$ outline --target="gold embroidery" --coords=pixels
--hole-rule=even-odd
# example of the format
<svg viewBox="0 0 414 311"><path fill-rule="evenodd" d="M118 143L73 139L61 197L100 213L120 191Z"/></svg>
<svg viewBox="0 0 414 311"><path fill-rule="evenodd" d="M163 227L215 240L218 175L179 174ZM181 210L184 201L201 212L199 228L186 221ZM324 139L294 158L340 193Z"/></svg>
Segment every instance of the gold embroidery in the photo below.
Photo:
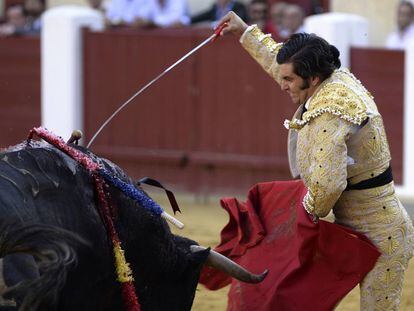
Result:
<svg viewBox="0 0 414 311"><path fill-rule="evenodd" d="M276 43L272 38L270 34L264 34L257 26L253 26L248 32L260 43L265 46L268 50L270 52L274 54L277 54L278 50L282 47L283 43Z"/></svg>
<svg viewBox="0 0 414 311"><path fill-rule="evenodd" d="M279 66L276 60L276 56L280 49L284 45L281 43L277 43L272 39L270 35L266 35L255 25L251 25L253 26L249 26L245 33L241 37L240 41L242 45L246 50L262 67L272 78L279 82Z"/></svg>
<svg viewBox="0 0 414 311"><path fill-rule="evenodd" d="M350 124L329 114L325 114L313 120L299 131L297 146L297 156L299 168L301 172L301 176L309 192L304 199L304 205L307 211L319 217L323 217L327 215L346 186L346 147L345 140L350 128Z"/></svg>
<svg viewBox="0 0 414 311"><path fill-rule="evenodd" d="M348 226L366 234L382 253L375 266L364 279L361 285L361 310L397 310L400 302L404 272L412 255L413 247L414 230L410 219L400 202L395 197L393 184L371 189L345 192L335 206L335 217L337 222Z"/></svg>
<svg viewBox="0 0 414 311"><path fill-rule="evenodd" d="M263 32L260 30L261 29L256 26L258 25L252 25L247 31L254 37L258 38L263 35Z"/></svg>
<svg viewBox="0 0 414 311"><path fill-rule="evenodd" d="M352 183L356 183L362 180L372 178L371 173L376 176L388 167L391 157L387 140L381 116L376 114L375 116L371 117L366 125L360 129L358 134L351 138L348 142L349 152L349 156L357 160L354 165L353 165L348 168L348 172ZM359 178L355 178L353 177L360 174ZM381 170L379 172L375 170L377 168Z"/></svg>
<svg viewBox="0 0 414 311"><path fill-rule="evenodd" d="M349 70L345 69L338 69L337 72L340 73L342 78L347 85L357 84L359 88L361 88L364 93L365 93L373 100L374 98L370 92L364 87L360 80L357 79Z"/></svg>
<svg viewBox="0 0 414 311"><path fill-rule="evenodd" d="M379 243L379 247L387 254L390 255L396 252L399 248L401 244L398 239L396 239L391 233L390 236L385 240Z"/></svg>
<svg viewBox="0 0 414 311"><path fill-rule="evenodd" d="M272 38L270 34L268 34L263 38L262 42L268 49L271 53L274 53L281 48L282 45L281 44L277 44Z"/></svg>
<svg viewBox="0 0 414 311"><path fill-rule="evenodd" d="M301 175L309 191L304 200L303 205L308 212L316 215L323 216L333 207L336 221L366 235L378 248L382 254L374 268L364 279L361 285L361 310L397 310L400 302L404 272L413 253L414 230L409 217L395 196L393 183L384 186L366 190L342 191L346 186L347 179L356 180L364 180L380 174L389 165L390 155L381 116L377 114L372 115L367 123L361 128L330 113L324 113L311 119L298 130L297 149L296 157ZM342 92L338 92L336 96L349 97ZM358 105L350 106L354 111L358 111ZM352 163L347 162L347 158L352 158ZM308 110L312 109L311 103Z"/></svg>
<svg viewBox="0 0 414 311"><path fill-rule="evenodd" d="M314 214L314 205L315 205L313 197L310 192L309 189L305 196L303 200L303 204L306 211L310 214Z"/></svg>
<svg viewBox="0 0 414 311"><path fill-rule="evenodd" d="M397 281L401 271L405 270L404 269L403 265L398 261L386 261L382 266L382 268L378 272L377 282L374 283L374 287L378 289L382 289L385 287L387 288Z"/></svg>
<svg viewBox="0 0 414 311"><path fill-rule="evenodd" d="M296 154L297 166L308 190L303 203L306 210L313 215L325 216L333 206L336 221L366 235L378 248L382 253L373 270L368 273L361 284L361 310L397 310L400 302L404 272L413 253L414 231L411 221L403 207L395 196L393 183L384 186L366 190L344 191L348 180L355 183L372 177L371 174L380 174L389 165L390 155L382 120L372 96L356 78L348 70L335 70L331 77L324 81L309 102L309 109L303 116L303 120L294 119L285 121L285 126L298 131ZM275 58L282 45L273 41L270 36L263 34L257 26L249 27L241 39L242 45L263 68L269 74L277 81L279 68ZM366 119L368 123L361 126Z"/></svg>
<svg viewBox="0 0 414 311"><path fill-rule="evenodd" d="M289 128L297 130L301 128L311 120L325 113L329 113L357 125L361 125L364 120L367 119L367 114L366 107L358 96L351 89L340 83L336 83L332 82L325 85L311 98L308 111L303 114L302 120L294 119L291 121L285 121L285 127L288 123Z"/></svg>

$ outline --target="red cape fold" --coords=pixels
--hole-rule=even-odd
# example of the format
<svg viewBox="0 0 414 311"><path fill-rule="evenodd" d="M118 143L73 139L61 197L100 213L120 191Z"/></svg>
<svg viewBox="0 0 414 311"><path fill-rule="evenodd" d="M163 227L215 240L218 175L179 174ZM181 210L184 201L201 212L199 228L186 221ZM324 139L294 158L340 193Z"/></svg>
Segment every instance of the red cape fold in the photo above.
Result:
<svg viewBox="0 0 414 311"><path fill-rule="evenodd" d="M247 202L241 202L233 198L223 198L220 205L229 213L230 220L221 233L221 243L215 250L228 257L254 273L260 273L267 269L271 270L263 282L258 284L247 284L231 278L227 275L210 268L204 268L199 281L212 291L231 284L228 300L228 310L315 310L319 311L332 310L347 293L360 282L373 267L380 254L373 244L363 235L345 227L321 220L315 224L302 206L302 200L307 191L301 180L260 183L250 189Z"/></svg>

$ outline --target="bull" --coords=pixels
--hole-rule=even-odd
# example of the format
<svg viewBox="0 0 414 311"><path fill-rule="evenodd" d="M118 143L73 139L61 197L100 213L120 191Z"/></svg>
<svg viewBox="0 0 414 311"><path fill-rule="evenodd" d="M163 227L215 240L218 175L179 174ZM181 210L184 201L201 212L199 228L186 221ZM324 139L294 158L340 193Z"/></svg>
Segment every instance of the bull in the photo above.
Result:
<svg viewBox="0 0 414 311"><path fill-rule="evenodd" d="M0 288L3 283L1 295L8 302L17 303L12 309L27 310L124 310L120 286L114 268L114 258L105 226L98 208L98 201L91 174L75 160L60 150L45 142L30 141L8 148L0 153L0 256L2 260L0 267ZM105 189L117 208L114 223L133 274L135 290L142 310L191 310L200 271L205 263L225 272L242 281L254 283L264 279L266 272L258 275L253 274L209 249L198 246L195 241L173 234L165 220L148 211L117 188L110 185ZM88 150L71 144L107 170L110 174L131 185L138 187L120 168L108 160L98 157Z"/></svg>

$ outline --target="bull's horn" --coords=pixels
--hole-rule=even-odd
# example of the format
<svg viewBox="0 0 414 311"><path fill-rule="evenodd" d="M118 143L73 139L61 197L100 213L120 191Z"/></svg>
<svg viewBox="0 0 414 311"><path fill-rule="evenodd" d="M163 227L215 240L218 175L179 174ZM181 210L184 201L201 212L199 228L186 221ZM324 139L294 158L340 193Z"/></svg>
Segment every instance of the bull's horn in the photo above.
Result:
<svg viewBox="0 0 414 311"><path fill-rule="evenodd" d="M226 273L240 281L248 283L258 283L264 280L268 273L268 270L266 270L260 274L253 274L242 267L228 258L210 249L210 253L207 259L206 264L216 269ZM191 245L190 248L193 253L196 252L206 250L206 248L201 246L195 245Z"/></svg>

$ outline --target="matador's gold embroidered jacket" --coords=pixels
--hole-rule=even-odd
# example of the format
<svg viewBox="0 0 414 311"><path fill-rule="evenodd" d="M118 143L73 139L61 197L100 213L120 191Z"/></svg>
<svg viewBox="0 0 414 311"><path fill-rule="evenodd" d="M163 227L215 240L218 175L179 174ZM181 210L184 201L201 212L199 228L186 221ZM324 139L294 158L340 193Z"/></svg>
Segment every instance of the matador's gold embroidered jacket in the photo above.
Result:
<svg viewBox="0 0 414 311"><path fill-rule="evenodd" d="M322 218L329 213L347 186L347 179L353 184L380 174L388 167L391 158L381 117L371 95L353 75L348 70L335 70L331 77L323 82L308 101L307 110L299 120L298 116L302 108L300 106L292 121L285 121L285 126L290 129L289 150L291 171L295 176L299 173L308 189L304 203L307 211ZM279 67L276 61L276 55L283 44L276 44L269 35L265 35L256 27L252 27L242 36L241 41L244 47L275 80L279 82ZM368 124L361 126L366 119Z"/></svg>
<svg viewBox="0 0 414 311"><path fill-rule="evenodd" d="M414 230L410 218L396 196L393 183L371 189L345 191L348 182L354 184L381 174L389 167L391 158L382 119L371 95L357 79L347 70L335 70L331 76L323 82L307 102L307 110L300 119L303 107L299 107L293 119L284 123L289 130L288 152L291 171L294 177L301 176L308 190L303 203L308 212L318 217L324 217L333 209L336 222L350 227L367 235L381 251L382 255L373 271L365 278L361 288L361 310L397 310L401 293L403 272L413 251ZM256 26L250 26L239 40L243 46L271 77L279 82L279 66L276 61L276 56L282 45L275 42L269 35L264 35Z"/></svg>

